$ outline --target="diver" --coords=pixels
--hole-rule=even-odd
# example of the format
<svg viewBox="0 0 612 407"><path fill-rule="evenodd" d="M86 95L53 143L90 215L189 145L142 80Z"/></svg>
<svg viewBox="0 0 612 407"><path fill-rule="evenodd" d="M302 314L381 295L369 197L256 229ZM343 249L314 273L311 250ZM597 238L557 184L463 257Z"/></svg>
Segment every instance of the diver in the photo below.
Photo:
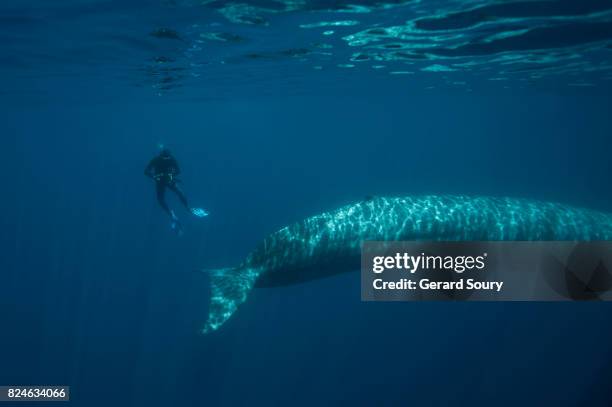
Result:
<svg viewBox="0 0 612 407"><path fill-rule="evenodd" d="M162 208L171 218L171 228L179 234L182 234L182 226L173 210L169 208L165 200L165 192L166 188L172 190L178 197L187 210L197 217L203 217L209 215L206 211L200 208L191 208L188 204L187 199L185 195L178 185L182 181L176 177L181 173L176 159L172 155L169 149L161 147L159 155L153 158L145 168L144 174L156 181L156 193L158 202Z"/></svg>

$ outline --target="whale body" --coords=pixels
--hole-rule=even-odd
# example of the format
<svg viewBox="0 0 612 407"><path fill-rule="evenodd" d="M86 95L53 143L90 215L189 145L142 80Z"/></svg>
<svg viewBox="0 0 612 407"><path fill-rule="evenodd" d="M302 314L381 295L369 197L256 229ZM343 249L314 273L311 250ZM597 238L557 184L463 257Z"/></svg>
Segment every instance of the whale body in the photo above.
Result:
<svg viewBox="0 0 612 407"><path fill-rule="evenodd" d="M246 299L250 290L256 287L272 287L294 284L360 269L361 242L366 241L398 241L405 240L442 241L577 241L612 240L612 214L577 208L561 204L508 198L431 195L416 197L376 197L352 204L302 220L267 236L237 267L210 271L211 296L208 319L202 332L209 332L218 329Z"/></svg>

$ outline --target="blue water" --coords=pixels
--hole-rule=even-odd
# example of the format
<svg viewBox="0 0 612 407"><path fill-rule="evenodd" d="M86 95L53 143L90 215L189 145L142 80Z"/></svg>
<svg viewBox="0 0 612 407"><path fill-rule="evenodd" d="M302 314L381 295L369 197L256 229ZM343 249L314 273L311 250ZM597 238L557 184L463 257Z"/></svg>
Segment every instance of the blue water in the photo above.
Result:
<svg viewBox="0 0 612 407"><path fill-rule="evenodd" d="M207 314L208 279L196 269L235 266L267 234L300 219L370 195L401 195L429 193L499 195L554 201L611 212L612 4L608 1L489 2L485 1L171 1L4 0L0 6L2 139L0 222L0 385L71 385L74 406L399 405L509 405L606 406L612 404L612 307L603 303L361 303L358 272L285 288L256 290L226 325L210 336L199 335ZM190 218L170 193L168 199L184 222L185 235L173 234L143 170L161 142L169 146L180 162L188 198L211 213L204 219Z"/></svg>

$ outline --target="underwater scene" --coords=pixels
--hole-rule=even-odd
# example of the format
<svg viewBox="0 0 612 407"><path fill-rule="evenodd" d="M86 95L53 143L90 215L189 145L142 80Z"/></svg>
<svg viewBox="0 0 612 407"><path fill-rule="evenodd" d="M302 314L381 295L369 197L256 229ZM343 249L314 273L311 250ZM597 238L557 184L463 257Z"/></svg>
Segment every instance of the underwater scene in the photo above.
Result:
<svg viewBox="0 0 612 407"><path fill-rule="evenodd" d="M69 386L69 401L38 400L44 405L109 406L612 406L612 306L592 292L572 302L361 301L360 256L363 241L612 241L612 2L608 0L314 0L215 1L211 0L3 0L0 5L2 140L0 219L0 386ZM0 405L40 405L31 401L3 400ZM597 283L610 291L612 274Z"/></svg>

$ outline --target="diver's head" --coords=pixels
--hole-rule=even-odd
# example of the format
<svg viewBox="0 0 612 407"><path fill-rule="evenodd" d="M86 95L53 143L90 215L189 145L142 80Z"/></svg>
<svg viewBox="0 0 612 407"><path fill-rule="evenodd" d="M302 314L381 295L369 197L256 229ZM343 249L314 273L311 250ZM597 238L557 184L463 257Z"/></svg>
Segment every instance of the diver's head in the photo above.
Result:
<svg viewBox="0 0 612 407"><path fill-rule="evenodd" d="M170 150L166 147L161 147L160 150L159 155L162 157L170 157L171 155L171 154Z"/></svg>

